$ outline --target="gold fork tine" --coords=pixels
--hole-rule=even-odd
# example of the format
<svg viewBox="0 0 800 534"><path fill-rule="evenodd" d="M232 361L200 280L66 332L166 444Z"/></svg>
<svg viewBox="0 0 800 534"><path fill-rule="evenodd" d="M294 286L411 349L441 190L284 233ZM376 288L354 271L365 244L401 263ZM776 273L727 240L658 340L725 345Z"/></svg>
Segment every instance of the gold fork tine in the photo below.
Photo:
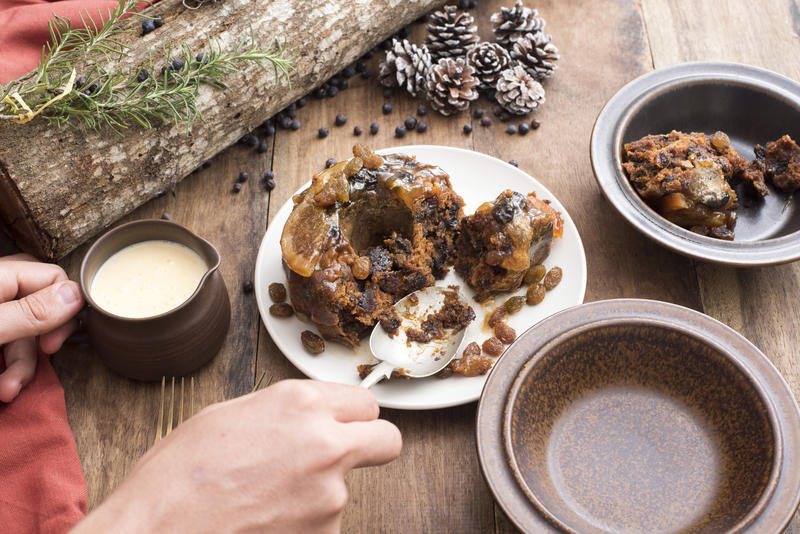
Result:
<svg viewBox="0 0 800 534"><path fill-rule="evenodd" d="M264 371L256 383L251 392L254 392L259 389L260 386L262 382L265 377L266 373L266 371Z"/></svg>
<svg viewBox="0 0 800 534"><path fill-rule="evenodd" d="M169 412L167 426L165 436L169 434L172 430L173 422L174 411L175 391L175 378L173 375L171 382L171 394L170 399Z"/></svg>
<svg viewBox="0 0 800 534"><path fill-rule="evenodd" d="M154 443L158 443L162 436L163 422L164 407L165 385L165 376L162 376L161 391L159 410L158 424L155 438Z"/></svg>
<svg viewBox="0 0 800 534"><path fill-rule="evenodd" d="M181 377L180 399L179 402L178 425L179 425L183 422L184 402L184 377Z"/></svg>

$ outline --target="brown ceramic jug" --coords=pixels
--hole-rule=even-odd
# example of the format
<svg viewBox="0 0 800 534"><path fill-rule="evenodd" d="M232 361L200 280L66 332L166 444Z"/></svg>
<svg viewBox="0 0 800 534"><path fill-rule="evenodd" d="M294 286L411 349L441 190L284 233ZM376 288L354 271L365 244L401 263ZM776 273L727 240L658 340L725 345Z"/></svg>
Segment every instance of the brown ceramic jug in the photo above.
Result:
<svg viewBox="0 0 800 534"><path fill-rule="evenodd" d="M162 376L182 376L200 367L216 355L225 339L230 321L230 301L224 281L219 272L220 254L213 245L178 224L163 220L149 219L130 222L116 227L99 238L84 256L80 272L80 285L88 306L87 325L90 339L94 349L108 366L121 375L138 380L160 380ZM184 245L192 249L204 259L208 268L194 293L182 304L162 314L141 318L131 318L119 316L102 309L93 300L89 290L95 275L102 264L114 254L127 246L147 240L168 240Z"/></svg>

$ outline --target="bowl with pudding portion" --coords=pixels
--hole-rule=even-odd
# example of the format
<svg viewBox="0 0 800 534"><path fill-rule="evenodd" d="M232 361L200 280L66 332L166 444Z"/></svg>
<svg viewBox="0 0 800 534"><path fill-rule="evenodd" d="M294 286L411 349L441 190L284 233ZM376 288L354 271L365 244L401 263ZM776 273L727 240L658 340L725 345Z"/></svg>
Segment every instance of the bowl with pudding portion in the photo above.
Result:
<svg viewBox="0 0 800 534"><path fill-rule="evenodd" d="M218 352L226 336L230 320L230 303L226 287L219 272L220 254L212 244L176 223L162 220L139 220L118 226L100 237L88 251L81 265L80 284L89 309L87 325L93 348L109 367L123 376L141 380L158 380L163 376L182 376L205 364Z"/></svg>

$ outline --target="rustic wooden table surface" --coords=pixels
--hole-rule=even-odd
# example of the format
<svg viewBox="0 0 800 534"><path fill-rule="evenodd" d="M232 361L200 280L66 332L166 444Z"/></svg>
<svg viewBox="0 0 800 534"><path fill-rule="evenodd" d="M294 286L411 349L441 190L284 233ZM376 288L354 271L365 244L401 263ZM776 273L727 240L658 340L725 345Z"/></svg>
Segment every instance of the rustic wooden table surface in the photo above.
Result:
<svg viewBox="0 0 800 534"><path fill-rule="evenodd" d="M356 139L377 148L401 144L439 144L473 149L505 160L516 159L522 169L539 179L564 203L582 235L588 262L587 301L619 297L659 299L700 310L740 331L768 355L800 398L799 328L800 263L775 267L741 269L698 263L660 248L636 232L602 199L591 172L588 149L592 123L605 102L626 82L650 70L692 60L729 60L765 67L800 81L800 6L797 0L590 0L542 0L526 3L542 12L562 56L558 73L548 84L547 104L537 115L543 126L524 137L507 135L501 122L484 129L468 115L447 119L428 113L429 132L393 138L394 127L415 111L418 102L404 96L393 96L394 111L386 117L379 112L384 99L374 80L351 79L351 87L334 99L313 100L297 113L304 126L299 132L279 131L263 155L242 146L232 146L215 157L211 167L185 179L171 194L153 201L129 216L129 220L171 213L172 219L207 238L222 250L222 272L231 293L233 314L230 332L221 353L197 374L196 407L250 392L263 372L267 383L301 375L276 348L259 319L254 295L241 292L242 283L252 278L259 243L274 213L329 157L344 159ZM351 499L344 518L344 532L461 533L514 532L514 528L495 504L481 476L474 445L475 403L451 409L415 412L384 410L382 415L399 426L404 436L403 456L388 466L357 470L349 476ZM53 361L65 388L68 412L88 484L90 506L94 506L113 490L154 441L161 385L133 382L111 374L84 344L65 348ZM482 0L476 12L482 37L490 38L489 15L512 0ZM352 127L359 124L366 131L373 120L382 125L379 135L353 138ZM74 279L86 247L61 262ZM269 195L257 178L272 168L278 187ZM231 186L241 170L253 177L239 194L231 194ZM346 127L333 127L333 117L341 111L350 116ZM325 126L332 130L329 138L317 140L317 128ZM800 533L797 516L786 532ZM472 135L462 134L464 123L474 124ZM414 37L419 39L424 28L414 25Z"/></svg>

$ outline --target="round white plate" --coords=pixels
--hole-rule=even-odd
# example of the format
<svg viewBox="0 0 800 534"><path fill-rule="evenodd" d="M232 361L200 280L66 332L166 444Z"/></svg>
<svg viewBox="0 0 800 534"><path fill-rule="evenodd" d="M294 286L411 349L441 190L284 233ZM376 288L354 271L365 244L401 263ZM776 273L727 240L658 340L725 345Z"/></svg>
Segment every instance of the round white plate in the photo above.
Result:
<svg viewBox="0 0 800 534"><path fill-rule="evenodd" d="M561 203L541 184L526 173L498 159L476 152L452 147L420 145L387 148L378 153L403 153L416 156L419 161L439 166L449 174L453 188L465 200L464 213L471 214L481 203L494 199L502 190L509 189L525 194L534 191L541 199L548 199L564 219L564 236L554 241L550 255L545 261L546 267L559 266L563 271L563 280L538 306L525 306L507 320L519 335L538 322L556 312L583 302L587 277L586 263L583 246L575 225ZM260 314L272 339L287 358L306 375L314 379L350 384L359 384L357 365L373 361L366 338L356 350L326 340L326 350L320 355L310 355L301 345L300 334L305 329L315 330L314 326L293 316L289 318L277 318L269 314L270 299L267 286L274 281L286 284L280 246L281 233L293 206L290 199L280 209L269 226L260 246L255 269L255 290ZM413 410L449 407L478 400L486 379L486 375L472 378L453 376L448 378L396 379L376 384L372 389L381 407ZM463 346L472 341L482 342L492 334L485 324L485 315L494 308L492 300L481 305L473 300L474 293L452 270L437 285L459 285L478 316L467 328ZM501 304L510 294L497 296L497 304ZM525 287L515 293L524 296ZM308 182L298 192L309 186Z"/></svg>

